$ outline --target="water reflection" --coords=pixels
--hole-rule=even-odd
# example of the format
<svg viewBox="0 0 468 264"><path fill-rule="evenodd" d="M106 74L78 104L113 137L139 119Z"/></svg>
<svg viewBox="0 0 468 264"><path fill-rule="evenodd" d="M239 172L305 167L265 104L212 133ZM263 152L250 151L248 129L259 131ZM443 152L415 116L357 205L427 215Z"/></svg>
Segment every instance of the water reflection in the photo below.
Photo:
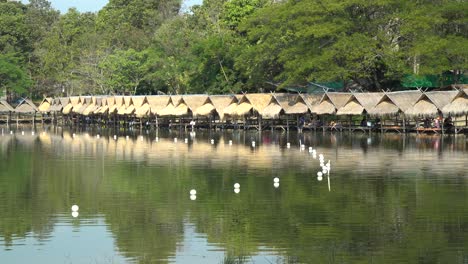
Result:
<svg viewBox="0 0 468 264"><path fill-rule="evenodd" d="M96 130L72 131L50 126L45 134L39 128L33 136L30 129L0 136L0 246L0 259L11 262L32 262L38 249L47 263L75 262L69 256L86 256L86 260L125 262L230 263L248 262L263 263L297 263L372 262L381 263L419 262L463 263L467 258L468 238L468 191L467 142L465 136L367 135L307 133L302 134L241 132L223 133L203 131L195 134L160 131L116 131ZM300 144L312 147L333 164L331 175L319 183L316 172L323 170L308 151L301 151ZM80 206L78 218L70 215L70 205L75 203ZM187 197L192 189L196 189L196 200ZM239 184L239 194L232 190L235 183ZM57 240L65 243L57 248Z"/></svg>

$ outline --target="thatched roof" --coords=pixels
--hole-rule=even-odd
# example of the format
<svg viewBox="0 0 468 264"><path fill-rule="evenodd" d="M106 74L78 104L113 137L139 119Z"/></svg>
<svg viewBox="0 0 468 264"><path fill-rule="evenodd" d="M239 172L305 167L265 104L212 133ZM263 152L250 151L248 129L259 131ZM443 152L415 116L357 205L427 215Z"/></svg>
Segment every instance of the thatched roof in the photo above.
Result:
<svg viewBox="0 0 468 264"><path fill-rule="evenodd" d="M114 104L110 106L109 107L109 111L108 109L109 114L113 114L117 113L122 106L125 107L124 97L122 96L115 96L114 99Z"/></svg>
<svg viewBox="0 0 468 264"><path fill-rule="evenodd" d="M51 98L44 98L40 104L38 108L40 112L46 113L50 112L50 108L53 102L53 99Z"/></svg>
<svg viewBox="0 0 468 264"><path fill-rule="evenodd" d="M273 96L282 108L285 113L288 114L304 114L308 112L309 108L308 108L306 103L302 97L302 96L296 94L278 93L274 93Z"/></svg>
<svg viewBox="0 0 468 264"><path fill-rule="evenodd" d="M62 98L56 98L54 99L53 99L51 107L49 109L50 112L61 112L64 106L62 103L62 102L66 102L65 100L62 100ZM67 104L69 103L65 103Z"/></svg>
<svg viewBox="0 0 468 264"><path fill-rule="evenodd" d="M0 100L0 113L5 113L14 112L14 109L13 108L8 102L4 100Z"/></svg>
<svg viewBox="0 0 468 264"><path fill-rule="evenodd" d="M203 105L200 106L193 111L193 115L194 117L201 116L210 116L214 111L215 113L215 107L210 98L211 97L208 97Z"/></svg>
<svg viewBox="0 0 468 264"><path fill-rule="evenodd" d="M400 109L391 99L386 93L379 101L375 106L368 111L368 114L378 116L394 115L398 114L401 110Z"/></svg>
<svg viewBox="0 0 468 264"><path fill-rule="evenodd" d="M446 91L444 92L440 91L435 92L431 92L423 93L421 95L411 108L405 111L405 115L412 116L435 116L457 95L457 91Z"/></svg>
<svg viewBox="0 0 468 264"><path fill-rule="evenodd" d="M171 95L167 104L164 108L159 111L158 111L157 115L162 116L179 116L186 115L188 112L188 108L185 102L183 101L182 96L175 95Z"/></svg>
<svg viewBox="0 0 468 264"><path fill-rule="evenodd" d="M311 112L315 113L319 115L324 114L335 114L337 110L338 109L342 107L348 101L351 96L351 94L347 93L325 93L322 97L319 103L311 106Z"/></svg>
<svg viewBox="0 0 468 264"><path fill-rule="evenodd" d="M254 93L252 94L246 94L246 96L253 108L257 113L261 113L269 104L271 102L272 96L271 94L259 93Z"/></svg>
<svg viewBox="0 0 468 264"><path fill-rule="evenodd" d="M146 96L144 96L142 101L141 102L141 103L137 101L139 105L136 109L135 113L136 117L140 118L151 115L150 114L151 108Z"/></svg>
<svg viewBox="0 0 468 264"><path fill-rule="evenodd" d="M92 99L91 97L80 97L78 104L75 106L74 106L72 111L79 114L82 114L87 107L88 107L90 103L91 105Z"/></svg>
<svg viewBox="0 0 468 264"><path fill-rule="evenodd" d="M231 104L235 108L237 104L237 99L235 96L231 95L213 95L215 96L210 96L209 98L219 116L220 116L220 119L224 119L224 110L230 106Z"/></svg>
<svg viewBox="0 0 468 264"><path fill-rule="evenodd" d="M20 113L35 113L39 111L39 110L34 104L31 100L27 99L23 99L21 103L15 108L15 112Z"/></svg>
<svg viewBox="0 0 468 264"><path fill-rule="evenodd" d="M310 111L312 108L319 104L323 96L323 94L300 94L300 96L306 104Z"/></svg>
<svg viewBox="0 0 468 264"><path fill-rule="evenodd" d="M360 115L372 109L379 101L382 97L384 93L353 93L344 106L338 109L336 115Z"/></svg>
<svg viewBox="0 0 468 264"><path fill-rule="evenodd" d="M387 95L396 106L403 112L404 112L411 108L421 95L422 93L418 90L415 90L411 91L405 91L393 92L387 93Z"/></svg>
<svg viewBox="0 0 468 264"><path fill-rule="evenodd" d="M271 98L270 96L270 100L269 104L260 112L261 117L267 119L278 119L282 110L284 112L282 107L276 98L274 94Z"/></svg>
<svg viewBox="0 0 468 264"><path fill-rule="evenodd" d="M154 114L155 115L160 113L158 112L165 108L168 104L170 99L170 96L166 95L155 95L153 96L147 96L147 100L150 106L150 113Z"/></svg>
<svg viewBox="0 0 468 264"><path fill-rule="evenodd" d="M444 115L464 115L468 113L468 89L461 89L449 104L448 104L442 108L442 111Z"/></svg>
<svg viewBox="0 0 468 264"><path fill-rule="evenodd" d="M183 98L184 101L187 106L190 110L190 111L195 112L197 108L198 108L207 103L209 97L207 96L209 95L184 95Z"/></svg>
<svg viewBox="0 0 468 264"><path fill-rule="evenodd" d="M251 103L246 95L244 95L239 101L236 107L232 110L230 115L235 116L244 116L250 113L250 112L253 108L252 104ZM227 114L226 111L225 114Z"/></svg>

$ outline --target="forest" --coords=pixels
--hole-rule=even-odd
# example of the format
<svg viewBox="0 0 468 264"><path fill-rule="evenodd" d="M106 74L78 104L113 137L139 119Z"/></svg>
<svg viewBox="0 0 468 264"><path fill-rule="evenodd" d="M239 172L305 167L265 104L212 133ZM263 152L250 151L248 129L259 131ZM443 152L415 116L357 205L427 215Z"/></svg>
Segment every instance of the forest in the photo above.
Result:
<svg viewBox="0 0 468 264"><path fill-rule="evenodd" d="M455 83L463 83L467 68L468 48L468 6L464 0L419 0L415 1L387 0L204 0L202 4L185 9L181 0L112 0L98 13L83 13L71 8L63 14L53 8L48 0L30 0L28 4L14 1L0 0L0 88L9 98L13 96L30 97L109 94L193 94L200 93L215 94L275 91L292 87L303 88L313 83L334 85L346 90L380 91L405 86L404 80L422 78L426 76L443 76Z"/></svg>

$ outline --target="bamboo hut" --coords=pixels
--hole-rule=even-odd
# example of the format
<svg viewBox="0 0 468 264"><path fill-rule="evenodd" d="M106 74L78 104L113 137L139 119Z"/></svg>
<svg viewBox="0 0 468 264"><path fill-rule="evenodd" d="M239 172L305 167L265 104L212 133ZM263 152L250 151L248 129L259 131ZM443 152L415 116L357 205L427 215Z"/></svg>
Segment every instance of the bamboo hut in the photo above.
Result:
<svg viewBox="0 0 468 264"><path fill-rule="evenodd" d="M215 108L214 104L211 99L211 97L207 97L204 103L193 111L193 116L196 117L208 117L212 115L215 111L216 108Z"/></svg>
<svg viewBox="0 0 468 264"><path fill-rule="evenodd" d="M369 115L382 117L389 116L394 116L404 112L411 108L414 103L420 97L421 93L420 91L400 91L396 92L385 93L375 106L371 108L368 112Z"/></svg>
<svg viewBox="0 0 468 264"><path fill-rule="evenodd" d="M114 102L111 98L111 103L113 102L113 104L111 105L109 105L109 109L108 113L111 114L117 114L120 108L125 107L124 98L123 96L116 96L112 98L114 98ZM109 99L108 102L109 104Z"/></svg>
<svg viewBox="0 0 468 264"><path fill-rule="evenodd" d="M225 107L222 111L223 111L223 117L229 116L232 117L236 116L236 112L237 108L241 102L239 101L243 98L241 96L240 100L238 96L234 96L234 98L229 105ZM216 108L219 109L221 108Z"/></svg>
<svg viewBox="0 0 468 264"><path fill-rule="evenodd" d="M457 95L457 91L437 91L433 92L426 92L421 94L412 107L405 111L405 115L413 117L421 116L430 117L434 117L438 115L443 108L451 102L453 98Z"/></svg>
<svg viewBox="0 0 468 264"><path fill-rule="evenodd" d="M95 109L94 114L105 114L107 113L109 109L108 100L110 100L111 97L104 97L101 99L101 103L99 107Z"/></svg>
<svg viewBox="0 0 468 264"><path fill-rule="evenodd" d="M272 94L258 93L254 93L252 94L246 94L246 96L248 100L251 104L254 111L259 114L263 112L264 109L268 106L272 99Z"/></svg>
<svg viewBox="0 0 468 264"><path fill-rule="evenodd" d="M63 108L62 101L61 102L60 98L57 98L53 99L52 103L49 109L49 111L53 113L60 112L61 112Z"/></svg>
<svg viewBox="0 0 468 264"><path fill-rule="evenodd" d="M251 103L248 98L244 95L241 99L240 98L238 104L236 107L231 113L231 116L244 117L249 114L251 114L251 109L252 111L253 107Z"/></svg>
<svg viewBox="0 0 468 264"><path fill-rule="evenodd" d="M318 115L331 114L335 114L339 108L343 107L349 100L351 96L351 94L347 93L336 93L332 92L334 93L325 93L317 104L313 104L310 109L312 113L314 113Z"/></svg>
<svg viewBox="0 0 468 264"><path fill-rule="evenodd" d="M210 103L208 95L185 95L184 94L183 99L187 106L189 111L192 113L192 116L196 116L196 110L207 103ZM207 116L209 116L209 111Z"/></svg>
<svg viewBox="0 0 468 264"><path fill-rule="evenodd" d="M87 116L94 114L97 109L99 109L102 103L102 97L92 97L91 99L91 103L83 110L82 115Z"/></svg>
<svg viewBox="0 0 468 264"><path fill-rule="evenodd" d="M16 120L18 122L23 120L26 121L32 121L34 124L36 113L40 111L39 110L35 105L33 102L28 99L23 99L20 104L16 106L15 111L17 115ZM21 115L31 116L31 118L21 119Z"/></svg>
<svg viewBox="0 0 468 264"><path fill-rule="evenodd" d="M464 115L468 114L468 89L462 89L458 91L458 92L451 102L442 108L442 113L447 116L449 115L458 116Z"/></svg>
<svg viewBox="0 0 468 264"><path fill-rule="evenodd" d="M266 107L260 112L259 113L263 119L277 119L280 117L280 113L283 111L284 112L283 108L277 99L275 95L276 94L272 94L271 98L270 96L270 101Z"/></svg>
<svg viewBox="0 0 468 264"><path fill-rule="evenodd" d="M148 100L146 96L134 96L132 99L134 103L136 109L135 112L135 116L138 118L148 117L150 115L150 111L151 109Z"/></svg>
<svg viewBox="0 0 468 264"><path fill-rule="evenodd" d="M122 99L122 103L117 110L117 115L122 116L127 115L127 108L129 108L128 110L129 112L134 110L134 107L130 107L133 106L133 101L132 101L130 96L123 96Z"/></svg>
<svg viewBox="0 0 468 264"><path fill-rule="evenodd" d="M307 104L302 96L297 94L289 94L285 93L277 94L273 94L273 95L277 101L284 111L285 114L290 115L300 115L307 114L309 111Z"/></svg>
<svg viewBox="0 0 468 264"><path fill-rule="evenodd" d="M353 93L346 103L341 107L337 110L336 115L361 115L367 113L377 104L384 94L382 93Z"/></svg>
<svg viewBox="0 0 468 264"><path fill-rule="evenodd" d="M92 98L90 97L81 97L80 95L80 100L77 106L75 107L74 105L72 112L82 115L85 109L91 104L92 100Z"/></svg>
<svg viewBox="0 0 468 264"><path fill-rule="evenodd" d="M298 96L300 96L308 108L309 111L312 112L312 108L319 104L323 96L322 94L301 94Z"/></svg>
<svg viewBox="0 0 468 264"><path fill-rule="evenodd" d="M14 111L14 109L8 102L4 100L0 100L0 115L4 116L5 117L4 119L2 118L4 120L8 123L9 123L11 119L11 115Z"/></svg>
<svg viewBox="0 0 468 264"><path fill-rule="evenodd" d="M62 112L65 115L69 115L72 111L75 106L78 106L80 99L80 97L78 96L72 96L64 99L66 100L62 101L62 105L64 105Z"/></svg>
<svg viewBox="0 0 468 264"><path fill-rule="evenodd" d="M210 95L210 100L214 107L216 112L221 120L224 120L225 116L226 110L230 113L229 109L235 109L238 101L236 96L230 95L212 95L211 97Z"/></svg>
<svg viewBox="0 0 468 264"><path fill-rule="evenodd" d="M39 112L44 113L49 113L50 111L51 106L53 102L53 99L49 97L47 97L43 99L38 108Z"/></svg>
<svg viewBox="0 0 468 264"><path fill-rule="evenodd" d="M180 117L188 114L189 110L187 105L183 99L182 96L176 95L171 95L168 103L165 108L160 111L159 111L158 115L161 116L173 116Z"/></svg>
<svg viewBox="0 0 468 264"><path fill-rule="evenodd" d="M169 104L170 100L171 99L169 95L154 95L152 96L147 96L147 100L150 107L150 114L155 115L159 115L160 111L161 111Z"/></svg>

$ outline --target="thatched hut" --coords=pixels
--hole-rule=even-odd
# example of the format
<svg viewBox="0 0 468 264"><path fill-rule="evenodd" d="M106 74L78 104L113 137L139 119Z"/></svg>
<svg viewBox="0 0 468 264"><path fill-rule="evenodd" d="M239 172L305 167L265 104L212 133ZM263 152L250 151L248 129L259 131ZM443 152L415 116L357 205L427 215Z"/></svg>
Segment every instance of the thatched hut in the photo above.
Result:
<svg viewBox="0 0 468 264"><path fill-rule="evenodd" d="M246 96L251 104L254 111L259 114L263 112L264 109L268 106L272 99L272 94L258 93L254 93L250 94L246 94Z"/></svg>
<svg viewBox="0 0 468 264"><path fill-rule="evenodd" d="M133 104L133 103L130 96L123 96L122 99L122 103L117 110L117 115L123 116L127 114L127 108L132 106ZM134 106L133 108L130 108L129 111L130 111L134 110Z"/></svg>
<svg viewBox="0 0 468 264"><path fill-rule="evenodd" d="M80 97L78 96L74 96L66 98L62 101L62 105L64 105L62 112L64 115L68 115L73 112L72 111L75 106L78 106L80 99Z"/></svg>
<svg viewBox="0 0 468 264"><path fill-rule="evenodd" d="M468 114L468 89L462 89L458 91L458 92L451 102L442 108L442 113L445 115L459 116Z"/></svg>
<svg viewBox="0 0 468 264"><path fill-rule="evenodd" d="M236 96L232 95L213 95L209 97L211 102L214 107L216 112L221 120L224 120L225 116L225 110L235 109L238 101Z"/></svg>
<svg viewBox="0 0 468 264"><path fill-rule="evenodd" d="M353 93L346 103L341 107L337 109L336 115L361 115L367 113L377 104L384 94L382 93Z"/></svg>
<svg viewBox="0 0 468 264"><path fill-rule="evenodd" d="M74 105L72 112L82 115L84 111L92 102L92 97L86 96L88 97L84 97L80 96L80 101L79 101L77 106L75 107Z"/></svg>
<svg viewBox="0 0 468 264"><path fill-rule="evenodd" d="M253 107L247 96L244 95L241 99L240 98L236 107L231 113L230 115L233 116L241 117L251 114L251 109L252 111ZM224 113L227 114L227 112Z"/></svg>
<svg viewBox="0 0 468 264"><path fill-rule="evenodd" d="M429 117L427 116L433 117L438 115L444 107L450 103L457 94L457 91L437 91L433 92L426 92L421 94L412 107L407 110L404 114L411 117L422 116Z"/></svg>
<svg viewBox="0 0 468 264"><path fill-rule="evenodd" d="M155 115L159 115L159 112L163 110L169 103L170 99L170 96L168 95L150 95L152 96L147 96L147 100L150 107L150 114Z"/></svg>
<svg viewBox="0 0 468 264"><path fill-rule="evenodd" d="M81 114L84 116L88 116L94 114L94 111L99 107L98 103L99 105L102 101L101 98L96 97L92 97L91 100L91 101L82 112ZM99 98L99 103L98 101Z"/></svg>
<svg viewBox="0 0 468 264"><path fill-rule="evenodd" d="M8 102L4 100L0 100L0 115L5 116L1 119L3 119L8 123L9 123L11 119L11 115L14 111L14 109Z"/></svg>
<svg viewBox="0 0 468 264"><path fill-rule="evenodd" d="M167 105L156 114L159 116L166 116L164 117L171 116L177 116L179 113L176 113L176 107L181 103L182 99L182 97L181 96L171 95L168 102L167 101ZM185 103L183 103L182 108L186 107ZM188 112L188 108L187 106L187 110ZM181 109L179 110L183 110L185 109Z"/></svg>
<svg viewBox="0 0 468 264"><path fill-rule="evenodd" d="M135 116L138 118L148 117L150 114L150 106L146 96L135 96L132 98L136 108L135 112Z"/></svg>
<svg viewBox="0 0 468 264"><path fill-rule="evenodd" d="M277 94L279 93L274 93L273 95L283 110L285 114L290 115L300 115L307 114L309 111L307 104L302 96L298 94L291 94L283 93Z"/></svg>
<svg viewBox="0 0 468 264"><path fill-rule="evenodd" d="M49 97L45 97L41 102L39 106L38 105L39 112L44 113L49 113L50 111L51 106L53 102L53 99Z"/></svg>
<svg viewBox="0 0 468 264"><path fill-rule="evenodd" d="M280 117L280 113L283 111L284 112L283 108L280 103L277 99L275 95L276 94L272 94L271 98L270 96L270 101L266 107L264 107L262 111L258 113L260 114L262 118L267 119L277 119Z"/></svg>
<svg viewBox="0 0 468 264"><path fill-rule="evenodd" d="M31 100L27 99L23 99L16 107L15 110L16 113L25 114L34 114L38 112L39 112L39 110L36 106Z"/></svg>
<svg viewBox="0 0 468 264"><path fill-rule="evenodd" d="M196 117L208 117L212 115L215 111L215 107L210 97L207 97L207 98L204 103L193 111L193 116Z"/></svg>
<svg viewBox="0 0 468 264"><path fill-rule="evenodd" d="M101 101L101 105L94 111L94 114L105 114L107 113L109 109L109 105L108 101L113 100L113 97L103 97Z"/></svg>
<svg viewBox="0 0 468 264"><path fill-rule="evenodd" d="M60 98L56 98L52 100L52 103L49 109L49 111L53 113L60 112L62 111L63 107L62 102Z"/></svg>
<svg viewBox="0 0 468 264"><path fill-rule="evenodd" d="M332 92L334 93L325 93L317 104L312 104L310 109L312 113L314 113L318 115L331 114L335 114L337 110L338 109L342 107L348 102L351 95L350 93L338 93Z"/></svg>
<svg viewBox="0 0 468 264"><path fill-rule="evenodd" d="M191 112L194 117L196 114L196 110L207 103L210 103L208 95L184 95L183 98L183 100L187 106L189 111Z"/></svg>
<svg viewBox="0 0 468 264"><path fill-rule="evenodd" d="M302 94L298 95L300 96L308 108L309 111L312 112L312 108L317 106L320 102L323 96L323 94Z"/></svg>
<svg viewBox="0 0 468 264"><path fill-rule="evenodd" d="M394 116L404 112L411 108L414 103L420 97L421 93L420 91L399 91L395 92L385 93L375 106L371 108L368 112L368 114L381 117L388 116Z"/></svg>
<svg viewBox="0 0 468 264"><path fill-rule="evenodd" d="M0 113L4 114L8 114L15 111L13 107L6 101L4 100L0 100Z"/></svg>
<svg viewBox="0 0 468 264"><path fill-rule="evenodd" d="M111 114L117 114L122 107L124 112L125 108L124 96L113 96L114 100L111 99L111 105L109 105L109 109L108 113ZM109 103L109 98L108 100L108 105Z"/></svg>

